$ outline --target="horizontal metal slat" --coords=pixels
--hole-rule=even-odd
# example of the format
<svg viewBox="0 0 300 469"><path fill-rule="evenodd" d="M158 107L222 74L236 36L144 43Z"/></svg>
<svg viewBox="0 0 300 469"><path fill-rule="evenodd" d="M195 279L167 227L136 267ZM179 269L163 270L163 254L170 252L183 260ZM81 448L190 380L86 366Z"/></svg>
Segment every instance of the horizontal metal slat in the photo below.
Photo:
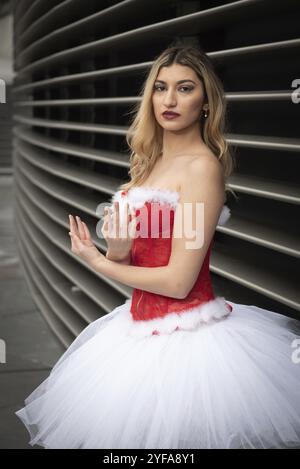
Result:
<svg viewBox="0 0 300 469"><path fill-rule="evenodd" d="M89 35L91 28L96 27L101 29L101 25L106 26L109 21L116 21L125 14L128 15L132 14L137 15L153 2L149 0L125 0L105 8L102 1L98 6L100 11L93 12L96 9L91 5L85 5L89 7L88 12L86 6L82 11L83 17L61 27L57 27L57 21L60 26L62 17L67 18L71 16L74 9L82 7L82 0L68 0L60 3L29 25L29 26L20 37L20 44L30 44L21 50L18 56L18 67L31 60L35 51L38 51L39 56L48 44L51 45L60 41L66 41L80 35L81 39L84 33ZM55 29L45 34L45 24L53 24ZM35 40L35 34L41 35ZM93 13L89 14L91 9Z"/></svg>
<svg viewBox="0 0 300 469"><path fill-rule="evenodd" d="M284 275L280 275L280 271L274 272L264 267L254 259L251 265L248 260L244 265L241 258L234 258L231 251L227 255L216 251L212 251L210 266L210 271L260 293L300 312L300 302L299 289L297 285L293 285L290 280Z"/></svg>
<svg viewBox="0 0 300 469"><path fill-rule="evenodd" d="M281 5L275 0L271 1L269 0L238 0L238 1L190 14L135 29L111 36L107 38L94 41L59 52L55 53L24 66L18 72L18 76L34 72L47 66L65 64L85 54L99 53L104 50L128 46L152 38L158 37L158 34L166 36L176 33L187 31L191 34L196 33L200 26L203 32L213 26L222 25L222 27L231 23L237 18L240 20L241 11L248 22L251 15L257 15L259 11L264 10L268 4L272 4L273 11ZM284 7L285 9L290 1L286 0Z"/></svg>
<svg viewBox="0 0 300 469"><path fill-rule="evenodd" d="M46 2L42 0L36 0L32 2L32 3L29 7L25 12L22 17L17 23L15 28L15 32L18 37L23 32L30 21L34 21L37 18L42 15L45 10L46 12L48 7L52 8L55 4L60 2L62 0L47 0L47 2Z"/></svg>
<svg viewBox="0 0 300 469"><path fill-rule="evenodd" d="M244 220L237 216L231 215L231 217L227 223L223 226L218 226L216 230L229 236L233 236L245 240L254 244L258 244L267 248L279 251L285 254L300 258L300 240L298 234L288 233L279 228L275 231L272 227L251 221L251 222Z"/></svg>
<svg viewBox="0 0 300 469"><path fill-rule="evenodd" d="M21 141L19 142L25 141L37 147L42 148L60 153L63 155L70 155L97 162L108 163L108 164L120 167L129 168L129 157L126 155L122 155L117 152L104 150L100 150L83 146L78 144L67 143L53 137L48 137L21 126L16 126L13 131L15 136Z"/></svg>
<svg viewBox="0 0 300 469"><path fill-rule="evenodd" d="M235 146L244 147L273 150L281 150L293 152L300 152L300 138L291 138L271 136L253 135L246 135L227 133L226 135L226 139L230 144Z"/></svg>
<svg viewBox="0 0 300 469"><path fill-rule="evenodd" d="M61 84L63 85L70 84L83 81L85 82L98 79L102 79L116 75L121 76L127 75L132 73L141 71L148 68L153 62L147 62L132 64L128 64L124 66L109 67L109 68L85 72L68 74L51 78L44 79L30 82L30 83L16 85L18 84L16 82L15 85L12 89L12 93L18 93L27 91L31 89L56 86Z"/></svg>
<svg viewBox="0 0 300 469"><path fill-rule="evenodd" d="M94 105L92 106L109 105L126 105L136 103L141 101L141 98L137 97L121 97L115 98L111 97L109 98L90 98L80 99L36 100L21 100L14 103L16 107L40 107L79 106ZM280 91L275 91L269 92L265 91L249 92L233 92L224 94L224 98L229 102L242 102L281 101L286 101L291 102L292 95L293 91L285 90Z"/></svg>
<svg viewBox="0 0 300 469"><path fill-rule="evenodd" d="M100 192L104 191L111 195L113 192L112 188L116 187L119 182L117 179L108 176L104 177L100 177L91 170L72 165L63 161L52 158L43 150L36 151L36 149L28 147L24 142L18 146L18 152L35 166L42 169L46 172L64 180L65 181L70 181L95 190ZM97 199L91 196L91 200L95 204L97 203Z"/></svg>
<svg viewBox="0 0 300 469"><path fill-rule="evenodd" d="M275 182L270 180L252 176L245 176L240 174L230 176L228 186L234 190L237 191L261 197L264 197L289 203L298 204L300 203L300 188L287 183L277 181Z"/></svg>
<svg viewBox="0 0 300 469"><path fill-rule="evenodd" d="M228 64L228 65L237 59L242 60L247 60L251 59L251 56L258 58L261 56L271 55L275 54L279 55L283 55L294 50L295 49L299 49L300 45L300 38L295 38L286 40L270 42L261 44L250 44L252 45L238 47L225 50L215 51L211 52L208 54L212 60L218 62L219 64L224 63Z"/></svg>
<svg viewBox="0 0 300 469"><path fill-rule="evenodd" d="M100 176L96 184L92 184L88 179L84 179L78 170L78 168L74 168L73 173L71 167L62 163L52 163L52 168L48 169L47 166L33 157L33 152L29 153L21 149L17 149L24 159L19 163L24 165L23 160L30 164L30 170L31 174L36 176L36 184L38 184L53 197L69 204L73 201L73 202L79 209L84 210L91 215L96 216L96 209L99 203L100 197L94 193L90 193L86 195L86 199L82 200L81 194L74 194L69 188L67 184L68 181L78 184L83 185L86 183L92 188L106 195L112 195L114 192L114 188L118 182L118 180L114 178L106 176ZM56 175L63 180L64 185L62 186L59 181L47 179L48 174ZM59 168L61 168L62 172L61 174L57 173ZM38 168L42 169L44 171L38 171ZM70 170L71 174L66 170Z"/></svg>
<svg viewBox="0 0 300 469"><path fill-rule="evenodd" d="M103 124L88 124L76 122L62 121L57 121L53 120L45 119L32 118L19 115L14 115L13 118L16 122L23 124L51 128L63 129L68 130L76 130L84 132L92 132L110 134L125 136L126 134L126 127L116 125L112 126Z"/></svg>

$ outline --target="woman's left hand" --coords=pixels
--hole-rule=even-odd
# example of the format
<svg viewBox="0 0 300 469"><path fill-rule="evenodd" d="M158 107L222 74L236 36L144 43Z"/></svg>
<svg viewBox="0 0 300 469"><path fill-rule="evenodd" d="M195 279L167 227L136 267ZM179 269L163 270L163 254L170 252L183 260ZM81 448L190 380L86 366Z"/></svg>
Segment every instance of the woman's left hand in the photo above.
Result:
<svg viewBox="0 0 300 469"><path fill-rule="evenodd" d="M70 229L69 234L71 238L71 249L73 253L77 255L85 261L92 266L95 262L99 263L99 261L105 261L105 257L96 247L93 242L88 228L86 224L81 221L80 217L76 216L76 220L72 215L69 215Z"/></svg>

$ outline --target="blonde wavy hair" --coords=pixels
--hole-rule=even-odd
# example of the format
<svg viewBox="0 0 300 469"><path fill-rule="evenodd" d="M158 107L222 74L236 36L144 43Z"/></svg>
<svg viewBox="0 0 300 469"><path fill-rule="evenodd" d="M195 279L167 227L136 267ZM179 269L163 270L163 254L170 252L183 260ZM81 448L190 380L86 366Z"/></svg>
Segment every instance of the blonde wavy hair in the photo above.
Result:
<svg viewBox="0 0 300 469"><path fill-rule="evenodd" d="M126 141L131 151L129 173L131 180L121 185L120 189L125 190L141 185L147 178L162 152L163 136L163 130L155 118L152 101L155 81L161 68L176 64L187 66L193 69L203 84L205 93L205 100L209 106L209 113L206 119L201 113L201 131L203 141L220 161L223 167L225 182L225 191L230 191L235 195L231 188L226 187L226 180L233 171L234 167L234 161L233 156L224 137L226 105L222 83L218 77L209 58L199 46L185 45L179 42L175 45L167 47L154 61L139 94L141 98L135 105L130 113L135 114L126 134Z"/></svg>

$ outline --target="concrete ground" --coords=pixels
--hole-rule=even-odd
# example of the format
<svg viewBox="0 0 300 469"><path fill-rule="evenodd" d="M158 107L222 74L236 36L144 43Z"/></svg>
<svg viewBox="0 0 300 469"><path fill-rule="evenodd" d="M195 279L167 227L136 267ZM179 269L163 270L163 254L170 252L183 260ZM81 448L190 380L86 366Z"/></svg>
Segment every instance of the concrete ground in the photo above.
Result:
<svg viewBox="0 0 300 469"><path fill-rule="evenodd" d="M28 445L29 434L26 428L14 412L23 407L25 398L47 377L54 364L64 352L64 348L52 332L34 303L25 278L26 274L20 263L15 237L13 218L13 175L1 175L0 176L0 340L5 341L6 355L4 364L0 359L0 449L16 448L39 449L41 447Z"/></svg>

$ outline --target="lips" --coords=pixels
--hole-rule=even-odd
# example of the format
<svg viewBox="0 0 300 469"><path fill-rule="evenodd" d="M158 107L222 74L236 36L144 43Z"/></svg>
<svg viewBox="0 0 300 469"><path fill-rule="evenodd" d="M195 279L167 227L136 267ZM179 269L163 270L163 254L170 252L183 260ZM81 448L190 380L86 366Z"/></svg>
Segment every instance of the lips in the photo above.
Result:
<svg viewBox="0 0 300 469"><path fill-rule="evenodd" d="M181 115L180 114L169 111L166 111L162 114L165 116L173 117L177 116Z"/></svg>

